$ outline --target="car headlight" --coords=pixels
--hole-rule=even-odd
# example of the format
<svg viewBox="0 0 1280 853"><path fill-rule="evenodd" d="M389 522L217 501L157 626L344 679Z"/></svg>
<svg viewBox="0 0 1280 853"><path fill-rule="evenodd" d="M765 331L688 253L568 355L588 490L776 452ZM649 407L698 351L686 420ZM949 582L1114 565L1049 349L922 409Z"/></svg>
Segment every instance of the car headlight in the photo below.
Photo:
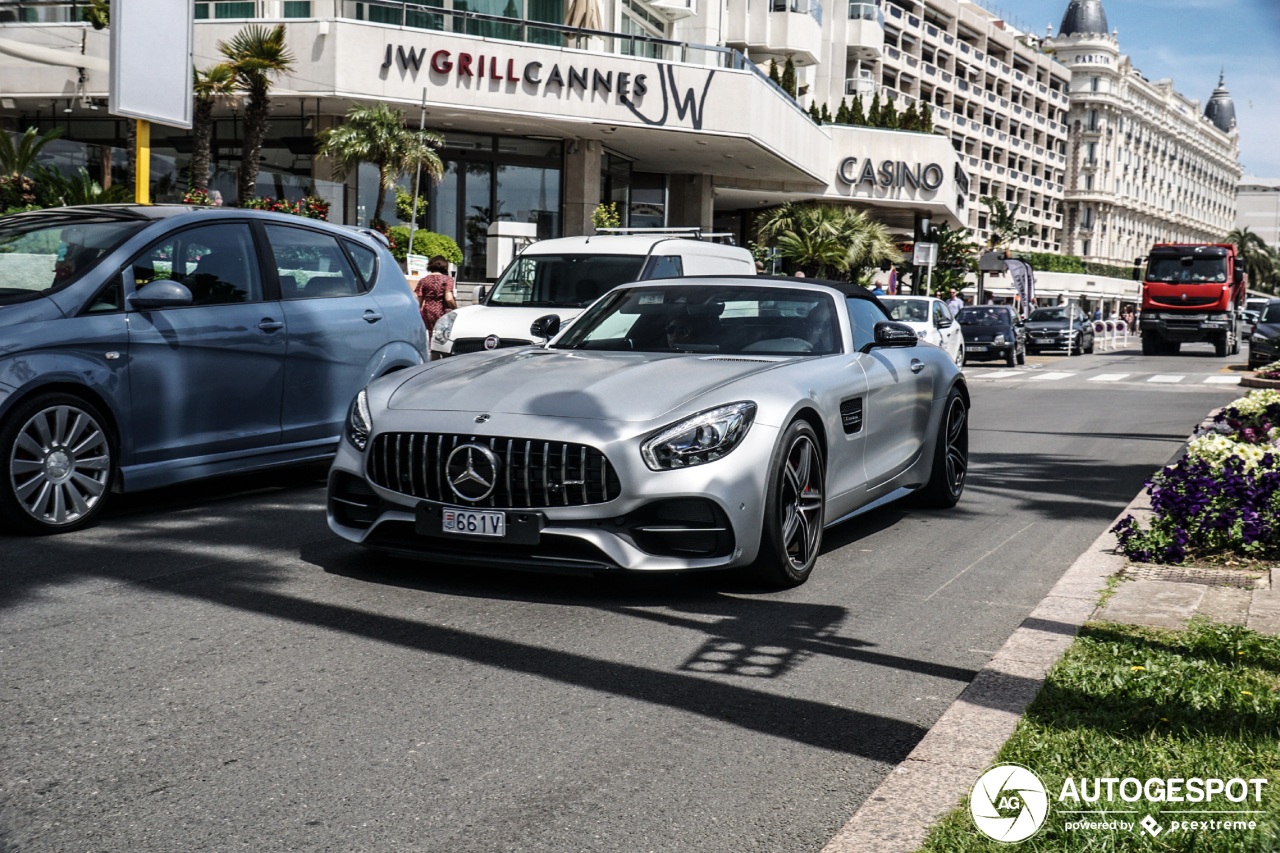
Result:
<svg viewBox="0 0 1280 853"><path fill-rule="evenodd" d="M747 433L754 420L757 407L754 402L739 402L704 411L663 429L644 441L641 446L641 454L647 466L654 471L678 469L707 463L722 458L733 450Z"/></svg>
<svg viewBox="0 0 1280 853"><path fill-rule="evenodd" d="M366 448L372 428L372 422L366 390L361 390L351 404L346 427L346 436L353 446L362 451Z"/></svg>
<svg viewBox="0 0 1280 853"><path fill-rule="evenodd" d="M437 322L433 330L432 337L433 343L443 345L447 343L456 320L457 315L456 311L450 311L441 317Z"/></svg>
<svg viewBox="0 0 1280 853"><path fill-rule="evenodd" d="M1267 339L1264 335L1258 334L1253 334L1250 339L1250 343L1266 343Z"/></svg>
<svg viewBox="0 0 1280 853"><path fill-rule="evenodd" d="M1006 342L1006 337L1002 334L996 334L992 342L997 345L1004 345Z"/></svg>

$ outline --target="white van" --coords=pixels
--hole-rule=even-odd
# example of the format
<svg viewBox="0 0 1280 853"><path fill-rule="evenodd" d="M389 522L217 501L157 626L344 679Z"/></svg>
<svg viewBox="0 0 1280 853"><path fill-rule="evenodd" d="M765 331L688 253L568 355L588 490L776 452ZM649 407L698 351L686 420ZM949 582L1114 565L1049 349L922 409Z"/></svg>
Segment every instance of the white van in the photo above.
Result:
<svg viewBox="0 0 1280 853"><path fill-rule="evenodd" d="M697 230L652 233L607 234L550 239L533 243L515 258L479 304L461 308L444 315L434 328L431 343L432 357L463 354L493 348L528 345L537 342L529 329L534 320L546 314L559 314L562 328L604 293L621 284L633 281L694 275L755 275L754 260L747 249L696 238Z"/></svg>

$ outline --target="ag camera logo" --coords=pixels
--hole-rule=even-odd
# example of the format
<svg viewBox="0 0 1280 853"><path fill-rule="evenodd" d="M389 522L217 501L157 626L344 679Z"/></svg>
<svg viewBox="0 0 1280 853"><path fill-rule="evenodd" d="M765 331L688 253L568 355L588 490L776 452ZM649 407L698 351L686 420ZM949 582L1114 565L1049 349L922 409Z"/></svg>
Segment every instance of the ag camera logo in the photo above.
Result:
<svg viewBox="0 0 1280 853"><path fill-rule="evenodd" d="M1019 842L1033 836L1041 827L1048 816L1048 796L1044 785L1034 772L1019 765L1007 764L993 767L982 775L973 786L970 797L970 811L977 829L993 840L1009 843Z"/></svg>

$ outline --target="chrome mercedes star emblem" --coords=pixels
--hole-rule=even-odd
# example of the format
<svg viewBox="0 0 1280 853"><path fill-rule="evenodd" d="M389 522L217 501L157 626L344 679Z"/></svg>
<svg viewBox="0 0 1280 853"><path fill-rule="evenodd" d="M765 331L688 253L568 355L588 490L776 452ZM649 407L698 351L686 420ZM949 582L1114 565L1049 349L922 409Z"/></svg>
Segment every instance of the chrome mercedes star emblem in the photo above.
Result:
<svg viewBox="0 0 1280 853"><path fill-rule="evenodd" d="M485 499L492 493L497 482L500 462L496 454L488 448L481 445L468 443L458 446L449 455L446 461L446 476L450 489L461 499L473 502Z"/></svg>

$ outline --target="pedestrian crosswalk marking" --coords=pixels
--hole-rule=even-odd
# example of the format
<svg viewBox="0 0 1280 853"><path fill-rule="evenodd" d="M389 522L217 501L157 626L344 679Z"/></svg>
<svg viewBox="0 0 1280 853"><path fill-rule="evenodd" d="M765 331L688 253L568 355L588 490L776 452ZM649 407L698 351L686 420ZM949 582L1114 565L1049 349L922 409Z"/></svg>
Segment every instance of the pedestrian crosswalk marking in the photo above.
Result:
<svg viewBox="0 0 1280 853"><path fill-rule="evenodd" d="M1088 381L1107 382L1117 382L1131 375L1127 373L1120 373L1118 374L1100 374L1096 376L1089 377Z"/></svg>
<svg viewBox="0 0 1280 853"><path fill-rule="evenodd" d="M1076 375L1074 372L1047 372L1045 373L1038 374L1030 378L1034 380L1046 380L1048 381L1059 380Z"/></svg>
<svg viewBox="0 0 1280 853"><path fill-rule="evenodd" d="M1234 376L1224 376L1219 375L1215 376L1208 376L1202 381L1206 384L1229 384L1234 385L1240 383L1240 377Z"/></svg>
<svg viewBox="0 0 1280 853"><path fill-rule="evenodd" d="M1154 383L1180 383L1187 377L1184 375L1156 374L1147 379L1147 382Z"/></svg>
<svg viewBox="0 0 1280 853"><path fill-rule="evenodd" d="M1020 376L1028 372L1027 371L1015 370L1003 370L990 373L982 373L977 375L983 378L990 378L994 379L999 378L1010 378Z"/></svg>

